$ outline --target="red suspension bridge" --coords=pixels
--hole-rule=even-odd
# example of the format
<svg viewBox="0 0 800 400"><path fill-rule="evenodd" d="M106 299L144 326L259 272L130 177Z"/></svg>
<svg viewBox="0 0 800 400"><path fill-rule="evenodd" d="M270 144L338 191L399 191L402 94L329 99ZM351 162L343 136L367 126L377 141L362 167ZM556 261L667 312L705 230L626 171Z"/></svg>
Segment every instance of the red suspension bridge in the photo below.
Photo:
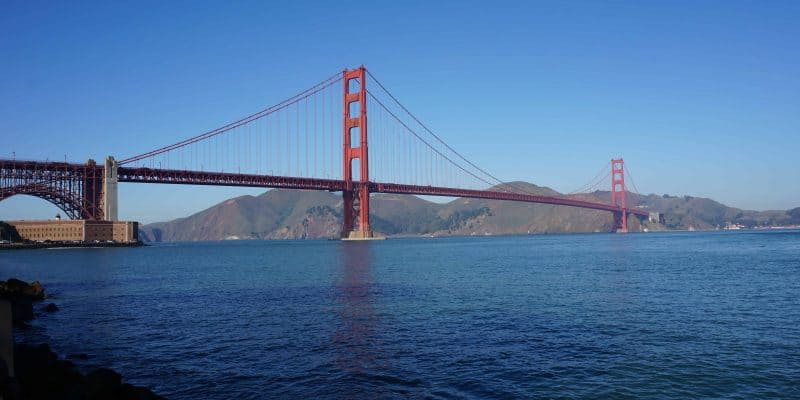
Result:
<svg viewBox="0 0 800 400"><path fill-rule="evenodd" d="M647 217L648 211L626 207L625 167L622 159L614 159L588 184L567 196L543 196L504 182L479 167L455 150L418 119L363 66L332 76L304 91L273 106L221 127L176 143L118 161L108 157L102 166L90 161L84 164L0 159L0 201L14 195L25 194L42 198L53 203L73 219L117 220L117 182L127 182L302 189L335 191L343 193L343 217L342 238L363 239L373 237L369 216L370 193L382 193L477 198L551 204L600 210L614 213L614 230L626 232L628 215ZM579 195L599 188L610 176L611 196L609 203L581 200ZM368 91L367 78L376 85Z"/></svg>

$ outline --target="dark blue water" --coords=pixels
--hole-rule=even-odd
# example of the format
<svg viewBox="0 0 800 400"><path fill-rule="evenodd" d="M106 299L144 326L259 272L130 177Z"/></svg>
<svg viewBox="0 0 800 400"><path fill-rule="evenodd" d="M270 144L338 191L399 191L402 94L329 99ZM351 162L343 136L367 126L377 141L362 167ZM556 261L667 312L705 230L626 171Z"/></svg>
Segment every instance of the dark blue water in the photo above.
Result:
<svg viewBox="0 0 800 400"><path fill-rule="evenodd" d="M89 353L83 367L108 366L119 370L129 382L145 385L172 399L221 398L627 398L800 398L800 231L772 231L472 238L403 239L364 243L325 241L238 242L164 245L132 249L85 249L0 252L0 276L41 280L62 311L41 317L19 340L48 340L60 354Z"/></svg>

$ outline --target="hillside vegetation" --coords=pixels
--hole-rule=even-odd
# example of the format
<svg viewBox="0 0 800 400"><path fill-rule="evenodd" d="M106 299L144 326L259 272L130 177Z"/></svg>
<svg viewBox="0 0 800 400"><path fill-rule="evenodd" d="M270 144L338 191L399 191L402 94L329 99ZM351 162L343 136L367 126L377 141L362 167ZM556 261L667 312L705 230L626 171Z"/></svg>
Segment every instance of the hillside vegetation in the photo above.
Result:
<svg viewBox="0 0 800 400"><path fill-rule="evenodd" d="M374 231L384 235L483 235L585 232L611 232L613 223L612 213L572 207L507 201L460 198L444 203L436 203L415 196L383 194L375 194L371 201L371 221ZM188 217L141 226L141 239L148 241L195 241L200 240L338 238L340 229L342 201L339 194L320 191L286 190L270 190L259 196L243 196L230 199ZM629 229L633 231L675 229L715 229L724 227L728 224L738 224L751 227L800 224L800 208L784 211L749 211L728 207L710 199L686 196L680 197L653 194L644 196L628 193L627 201L630 206L665 213L665 225L653 224L633 218L629 219ZM512 182L513 186L529 193L552 196L562 196L551 189L523 182ZM590 194L574 195L569 197L589 201L610 202L610 191L598 191Z"/></svg>

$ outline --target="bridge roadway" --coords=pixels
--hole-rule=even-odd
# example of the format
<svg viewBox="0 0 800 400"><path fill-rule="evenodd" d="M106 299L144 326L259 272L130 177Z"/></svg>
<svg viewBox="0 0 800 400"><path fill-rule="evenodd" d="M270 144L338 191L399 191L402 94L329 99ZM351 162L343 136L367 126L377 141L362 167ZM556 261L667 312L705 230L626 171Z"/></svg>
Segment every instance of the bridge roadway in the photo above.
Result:
<svg viewBox="0 0 800 400"><path fill-rule="evenodd" d="M296 189L338 191L346 189L344 180L276 176L266 175L209 172L162 169L118 167L118 182L202 185L253 187ZM383 193L491 199L570 206L613 212L621 212L620 208L614 205L579 200L568 198L485 190L478 190L373 182L369 182L369 192L374 193ZM638 209L626 208L626 213L648 218L648 212ZM360 185L355 181L353 185Z"/></svg>

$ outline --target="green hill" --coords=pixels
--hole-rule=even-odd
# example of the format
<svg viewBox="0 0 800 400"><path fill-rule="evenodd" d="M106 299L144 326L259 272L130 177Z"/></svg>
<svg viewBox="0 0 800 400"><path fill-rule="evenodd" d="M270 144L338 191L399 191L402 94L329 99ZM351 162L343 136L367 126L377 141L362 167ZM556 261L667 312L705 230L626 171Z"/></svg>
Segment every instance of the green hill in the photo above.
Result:
<svg viewBox="0 0 800 400"><path fill-rule="evenodd" d="M371 221L374 231L384 235L486 235L585 232L611 232L613 223L612 213L573 207L494 200L460 198L444 203L432 202L416 196L384 194L375 194L371 201ZM259 196L243 196L230 199L188 217L141 226L140 235L144 241L194 241L201 240L338 238L341 225L341 197L338 193L296 190L270 190ZM665 225L642 222L635 218L629 218L630 231L676 229L721 229L728 224L738 224L750 227L800 224L800 207L787 211L751 211L728 207L710 199L687 196L679 197L664 195L641 195L627 193L628 206L664 213L666 217ZM494 187L494 190L514 189L533 194L552 196L564 196L551 189L524 182L514 182ZM567 196L571 198L606 203L610 202L610 191L597 191L592 193Z"/></svg>

